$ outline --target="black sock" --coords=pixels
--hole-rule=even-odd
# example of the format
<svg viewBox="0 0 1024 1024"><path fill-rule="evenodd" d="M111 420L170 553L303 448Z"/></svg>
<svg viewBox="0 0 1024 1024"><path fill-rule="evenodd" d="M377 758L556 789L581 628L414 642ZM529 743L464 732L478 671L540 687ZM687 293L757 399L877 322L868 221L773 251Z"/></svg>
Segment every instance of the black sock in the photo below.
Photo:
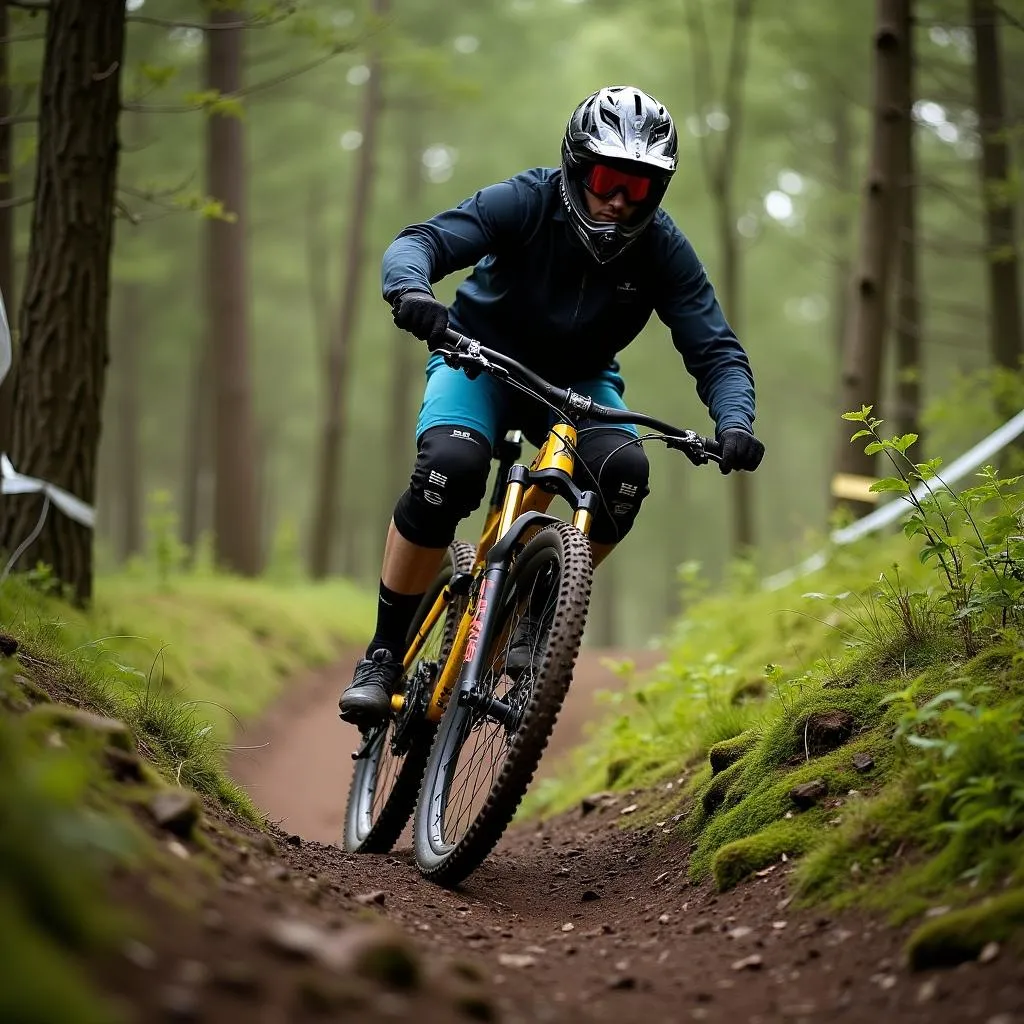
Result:
<svg viewBox="0 0 1024 1024"><path fill-rule="evenodd" d="M387 649L396 660L401 660L405 652L407 633L416 612L423 598L423 594L410 595L396 593L380 581L376 631L366 651L366 656L370 657L376 650Z"/></svg>

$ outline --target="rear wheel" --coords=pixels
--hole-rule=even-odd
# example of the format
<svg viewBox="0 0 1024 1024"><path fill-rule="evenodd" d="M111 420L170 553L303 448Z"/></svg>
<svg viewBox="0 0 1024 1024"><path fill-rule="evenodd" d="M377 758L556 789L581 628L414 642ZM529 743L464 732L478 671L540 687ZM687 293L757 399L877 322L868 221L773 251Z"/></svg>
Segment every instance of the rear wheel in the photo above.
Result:
<svg viewBox="0 0 1024 1024"><path fill-rule="evenodd" d="M399 838L412 812L436 727L426 719L426 710L437 678L450 651L459 620L465 608L466 598L455 597L428 635L417 659L403 678L399 691L404 699L402 710L389 716L387 723L364 732L350 787L344 831L344 848L351 852L388 852ZM475 549L469 544L457 541L449 546L442 569L421 603L408 633L406 643L411 643L437 597L455 573L472 571Z"/></svg>
<svg viewBox="0 0 1024 1024"><path fill-rule="evenodd" d="M414 841L417 864L425 876L444 885L457 885L485 859L506 829L528 787L553 728L571 679L585 624L592 579L591 549L585 536L569 523L557 523L540 530L521 552L506 579L478 690L450 701L432 746L416 811Z"/></svg>

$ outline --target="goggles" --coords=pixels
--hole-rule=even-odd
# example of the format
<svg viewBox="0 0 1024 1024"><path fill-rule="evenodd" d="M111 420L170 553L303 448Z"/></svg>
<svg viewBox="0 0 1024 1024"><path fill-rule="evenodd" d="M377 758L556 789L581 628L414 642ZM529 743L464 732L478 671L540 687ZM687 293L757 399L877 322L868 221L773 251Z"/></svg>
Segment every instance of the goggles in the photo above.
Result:
<svg viewBox="0 0 1024 1024"><path fill-rule="evenodd" d="M585 188L598 198L604 200L610 199L618 191L622 191L627 202L637 205L649 196L652 182L650 177L627 173L606 165L593 164L584 179Z"/></svg>

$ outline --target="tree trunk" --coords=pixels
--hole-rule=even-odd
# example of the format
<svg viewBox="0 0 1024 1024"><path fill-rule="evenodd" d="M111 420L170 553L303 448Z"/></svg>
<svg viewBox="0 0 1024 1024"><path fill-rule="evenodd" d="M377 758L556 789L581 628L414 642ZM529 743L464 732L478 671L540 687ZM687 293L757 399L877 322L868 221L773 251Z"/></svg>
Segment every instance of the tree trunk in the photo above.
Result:
<svg viewBox="0 0 1024 1024"><path fill-rule="evenodd" d="M414 339L406 332L395 328L392 337L391 365L392 369L389 410L390 414L387 447L390 474L386 499L393 505L408 483L414 451L413 391L417 380L417 369L423 355ZM421 112L415 105L407 115L403 133L404 151L404 193L410 214L406 219L410 221L419 216L419 202L422 195L422 139L420 134Z"/></svg>
<svg viewBox="0 0 1024 1024"><path fill-rule="evenodd" d="M912 112L915 91L914 78L915 51L912 0L902 0L907 59L903 60L900 103L903 113L900 123L900 232L898 252L899 267L895 333L895 369L896 373L894 423L896 432L900 434L915 433L921 436L920 417L921 352L922 347L920 279L917 255L917 198L918 192L915 147L915 128ZM923 459L920 441L916 449L916 461Z"/></svg>
<svg viewBox="0 0 1024 1024"><path fill-rule="evenodd" d="M360 148L347 227L345 266L337 330L331 341L327 359L325 393L316 484L314 520L310 552L310 576L320 580L328 574L340 482L343 478L342 459L348 396L348 380L354 329L365 264L363 258L364 238L371 205L378 129L382 106L382 65L379 54L373 54L370 63L370 76L366 86L361 122L362 143ZM387 0L373 0L372 9L376 17L387 15Z"/></svg>
<svg viewBox="0 0 1024 1024"><path fill-rule="evenodd" d="M1000 43L997 28L998 10L993 0L970 0L970 13L975 45L974 77L981 146L980 166L985 214L990 312L990 341L993 364L1018 371L1023 352L1021 298L1012 183L1014 178L1007 132L1009 128L1002 75Z"/></svg>
<svg viewBox="0 0 1024 1024"><path fill-rule="evenodd" d="M185 449L182 464L182 491L180 529L180 539L187 552L186 558L189 564L193 562L202 530L209 525L209 495L208 486L211 474L211 457L210 430L213 417L212 350L207 338L200 335L193 347L191 374L185 430Z"/></svg>
<svg viewBox="0 0 1024 1024"><path fill-rule="evenodd" d="M831 223L831 231L835 248L833 289L834 295L833 326L838 366L842 358L843 340L849 308L849 292L851 277L850 241L852 220L846 205L846 197L853 192L851 101L840 89L833 92L833 125L834 137L831 150L835 188L838 199Z"/></svg>
<svg viewBox="0 0 1024 1024"><path fill-rule="evenodd" d="M5 205L13 198L13 125L3 122L12 115L9 82L9 43L0 41L0 288L12 336L12 361L14 356L16 306L15 302L14 235L15 208ZM0 385L0 453L10 452L13 408L13 362L12 371ZM9 33L9 14L7 0L0 0L0 39L6 39Z"/></svg>
<svg viewBox="0 0 1024 1024"><path fill-rule="evenodd" d="M48 14L39 103L38 144L31 237L20 321L21 344L15 373L12 457L17 470L49 481L92 505L94 500L105 370L108 353L108 310L114 198L119 152L118 123L125 29L125 0L61 0ZM44 561L81 603L91 599L93 581L92 531L52 508L40 534L22 561ZM0 548L11 551L31 533L39 516L40 502L30 497L3 500L0 512Z"/></svg>
<svg viewBox="0 0 1024 1024"><path fill-rule="evenodd" d="M118 328L112 336L112 370L115 386L118 463L116 469L118 514L114 517L116 533L116 549L121 562L141 552L142 545L142 491L140 445L139 363L138 353L145 336L141 321L144 306L140 301L141 286L136 283L121 284L121 307Z"/></svg>
<svg viewBox="0 0 1024 1024"><path fill-rule="evenodd" d="M259 508L255 464L255 433L252 396L248 298L246 178L244 126L240 118L224 114L211 114L207 120L206 170L208 194L222 201L233 220L210 219L206 225L207 250L206 271L207 344L211 350L215 399L214 428L214 512L215 558L220 567L245 575L256 575L260 568ZM243 28L220 28L206 33L206 88L228 95L236 94L242 85ZM238 22L238 11L210 6L210 24Z"/></svg>
<svg viewBox="0 0 1024 1024"><path fill-rule="evenodd" d="M905 78L903 66L908 57L905 20L900 16L907 0L876 0L875 52L872 125L869 169L862 194L859 253L844 344L841 381L841 413L873 404L877 416L880 410L884 338L886 333L888 292L898 228L894 220L900 159L901 84ZM870 510L874 502L866 487L874 478L874 457L865 456L862 443L850 443L851 425L841 420L832 492L835 503L847 504L856 515Z"/></svg>

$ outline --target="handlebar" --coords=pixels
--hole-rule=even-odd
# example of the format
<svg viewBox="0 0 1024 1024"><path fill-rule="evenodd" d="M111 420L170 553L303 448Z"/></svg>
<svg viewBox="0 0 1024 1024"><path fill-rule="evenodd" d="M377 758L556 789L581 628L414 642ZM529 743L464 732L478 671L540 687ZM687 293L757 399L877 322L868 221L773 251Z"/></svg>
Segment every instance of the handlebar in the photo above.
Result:
<svg viewBox="0 0 1024 1024"><path fill-rule="evenodd" d="M593 401L589 396L553 385L519 362L449 328L442 343L434 347L453 368L487 373L498 380L513 379L574 420L585 418L611 424L634 425L650 427L662 434L667 446L682 451L696 465L720 461L721 447L718 442L691 430L679 428L653 417L626 409L609 407Z"/></svg>

